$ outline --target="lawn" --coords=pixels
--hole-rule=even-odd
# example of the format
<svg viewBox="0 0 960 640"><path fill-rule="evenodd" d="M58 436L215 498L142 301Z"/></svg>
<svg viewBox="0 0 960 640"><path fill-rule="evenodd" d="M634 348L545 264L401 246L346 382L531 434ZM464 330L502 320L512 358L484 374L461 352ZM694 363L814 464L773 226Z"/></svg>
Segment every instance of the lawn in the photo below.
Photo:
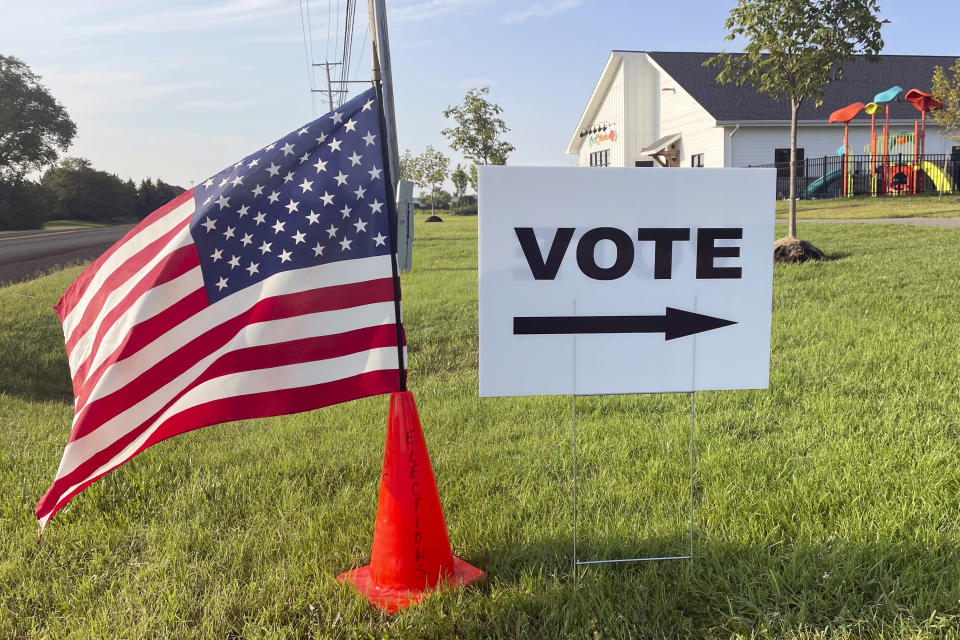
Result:
<svg viewBox="0 0 960 640"><path fill-rule="evenodd" d="M32 510L56 470L71 420L70 390L60 330L51 306L79 268L0 289L0 425L0 638L781 638L960 638L960 293L959 230L892 226L804 224L801 233L829 254L827 262L775 268L772 372L769 390L697 393L696 561L593 567L571 578L570 397L479 399L477 386L476 218L445 216L442 224L417 223L413 272L403 278L411 374L456 554L490 572L477 587L444 593L392 618L380 614L334 576L369 559L388 400L380 397L293 416L210 427L161 443L94 485L54 518L38 546ZM688 395L580 398L578 409L581 558L682 552L686 543Z"/></svg>
<svg viewBox="0 0 960 640"><path fill-rule="evenodd" d="M797 205L798 217L806 219L857 218L945 217L960 217L960 195L947 195L940 199L935 195L918 195L891 197L858 196L851 198L841 198L814 200L798 200ZM778 219L786 219L788 212L788 201L777 201L776 214Z"/></svg>

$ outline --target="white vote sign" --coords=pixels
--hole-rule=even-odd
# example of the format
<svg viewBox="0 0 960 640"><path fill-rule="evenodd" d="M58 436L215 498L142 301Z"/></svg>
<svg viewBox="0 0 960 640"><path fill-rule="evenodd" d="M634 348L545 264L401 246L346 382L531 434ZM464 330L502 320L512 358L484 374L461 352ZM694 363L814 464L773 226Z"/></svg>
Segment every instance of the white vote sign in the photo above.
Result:
<svg viewBox="0 0 960 640"><path fill-rule="evenodd" d="M554 168L490 166L479 168L480 395L602 394L756 388L768 387L773 263L775 176L773 169L718 169Z"/></svg>

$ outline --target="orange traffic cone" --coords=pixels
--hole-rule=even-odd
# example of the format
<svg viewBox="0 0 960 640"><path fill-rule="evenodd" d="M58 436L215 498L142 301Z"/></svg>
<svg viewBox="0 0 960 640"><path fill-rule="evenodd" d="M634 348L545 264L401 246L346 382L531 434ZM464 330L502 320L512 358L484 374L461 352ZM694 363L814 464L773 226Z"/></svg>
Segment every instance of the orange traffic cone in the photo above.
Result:
<svg viewBox="0 0 960 640"><path fill-rule="evenodd" d="M481 570L452 555L437 488L413 395L409 390L391 394L388 424L371 560L369 565L338 575L340 582L351 581L372 604L391 613L421 600L438 585L463 586L481 578L486 574Z"/></svg>

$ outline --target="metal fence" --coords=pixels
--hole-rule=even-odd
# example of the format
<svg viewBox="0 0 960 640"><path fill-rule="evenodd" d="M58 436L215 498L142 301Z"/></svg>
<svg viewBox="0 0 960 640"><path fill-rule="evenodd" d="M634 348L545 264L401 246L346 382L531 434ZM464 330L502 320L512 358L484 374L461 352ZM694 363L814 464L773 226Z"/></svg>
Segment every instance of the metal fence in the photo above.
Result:
<svg viewBox="0 0 960 640"><path fill-rule="evenodd" d="M884 155L825 156L821 158L807 158L797 163L796 196L803 199L832 198L844 196L865 195L960 194L960 158L955 154L927 154L916 157L911 153ZM789 194L789 162L750 166L777 169L777 199L787 198Z"/></svg>

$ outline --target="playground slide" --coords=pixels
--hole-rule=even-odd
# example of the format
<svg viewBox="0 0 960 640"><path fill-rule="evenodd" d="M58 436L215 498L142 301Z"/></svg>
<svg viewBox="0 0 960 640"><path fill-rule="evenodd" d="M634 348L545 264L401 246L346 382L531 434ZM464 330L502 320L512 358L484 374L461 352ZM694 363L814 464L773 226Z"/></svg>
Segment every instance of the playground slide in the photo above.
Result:
<svg viewBox="0 0 960 640"><path fill-rule="evenodd" d="M836 169L836 170L829 172L826 176L819 178L810 184L806 191L806 198L815 198L819 196L824 189L835 181L841 179L843 173L843 169Z"/></svg>
<svg viewBox="0 0 960 640"><path fill-rule="evenodd" d="M921 161L919 165L921 169L934 183L938 191L952 191L956 189L950 177L944 174L942 170L934 164L928 161Z"/></svg>

